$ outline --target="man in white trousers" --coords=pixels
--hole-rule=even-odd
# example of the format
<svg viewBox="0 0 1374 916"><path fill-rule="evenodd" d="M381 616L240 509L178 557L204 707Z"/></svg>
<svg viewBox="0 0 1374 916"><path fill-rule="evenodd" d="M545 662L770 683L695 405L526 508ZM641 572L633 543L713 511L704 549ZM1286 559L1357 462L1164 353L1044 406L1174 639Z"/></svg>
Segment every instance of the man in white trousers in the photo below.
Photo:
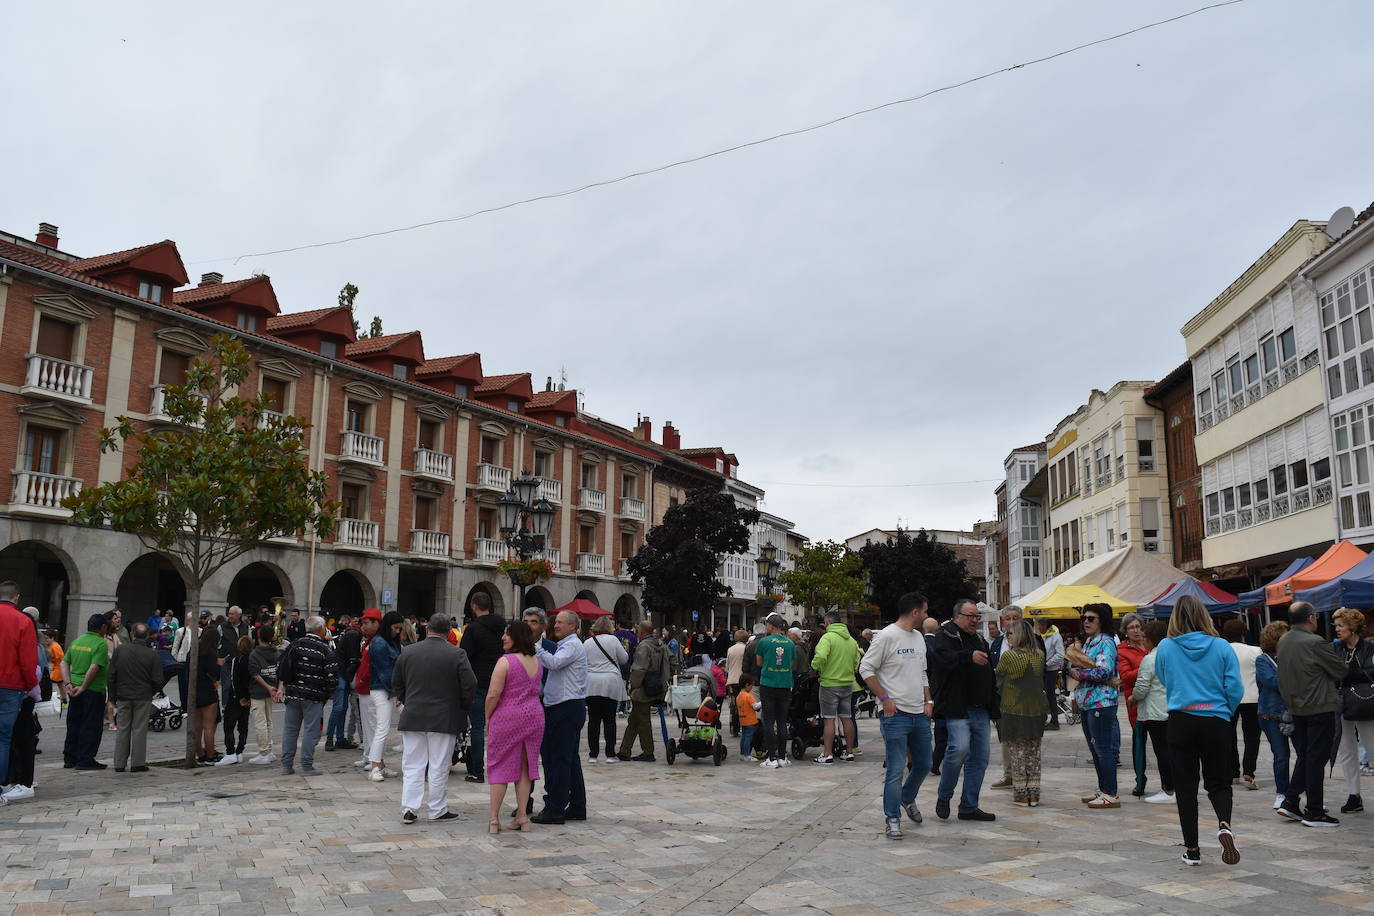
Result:
<svg viewBox="0 0 1374 916"><path fill-rule="evenodd" d="M429 790L427 817L430 822L452 820L460 816L448 810L447 793L450 765L456 737L468 724L468 709L475 700L476 678L465 652L447 642L451 622L446 614L433 614L426 625L427 638L403 649L395 666L391 695L400 711L399 726L403 740L402 823L415 824L424 799L426 784Z"/></svg>

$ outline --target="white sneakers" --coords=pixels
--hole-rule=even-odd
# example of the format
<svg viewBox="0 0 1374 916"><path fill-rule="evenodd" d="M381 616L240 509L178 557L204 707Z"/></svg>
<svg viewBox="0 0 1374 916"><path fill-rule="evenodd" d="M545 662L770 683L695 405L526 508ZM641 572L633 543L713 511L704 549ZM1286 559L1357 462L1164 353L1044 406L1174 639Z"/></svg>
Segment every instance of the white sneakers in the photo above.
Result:
<svg viewBox="0 0 1374 916"><path fill-rule="evenodd" d="M384 781L383 769L379 768L372 768L367 775L367 780L374 782L380 782Z"/></svg>
<svg viewBox="0 0 1374 916"><path fill-rule="evenodd" d="M1276 811L1283 807L1284 795L1280 793L1281 794L1276 794L1272 808Z"/></svg>
<svg viewBox="0 0 1374 916"><path fill-rule="evenodd" d="M243 761L243 756L238 754L226 754L218 761L213 765L217 767L237 764ZM256 760L251 762L257 762Z"/></svg>
<svg viewBox="0 0 1374 916"><path fill-rule="evenodd" d="M363 757L358 760L354 762L353 766L360 768L365 768L369 766L370 763L367 757Z"/></svg>
<svg viewBox="0 0 1374 916"><path fill-rule="evenodd" d="M782 766L780 762L772 758L767 758L759 764L759 768L776 769Z"/></svg>
<svg viewBox="0 0 1374 916"><path fill-rule="evenodd" d="M1175 797L1161 790L1143 799L1144 803L1157 804L1169 804L1176 803Z"/></svg>
<svg viewBox="0 0 1374 916"><path fill-rule="evenodd" d="M276 761L276 756L270 752L261 753L248 760L248 763L256 765L267 765ZM242 759L240 755L240 760Z"/></svg>
<svg viewBox="0 0 1374 916"><path fill-rule="evenodd" d="M35 793L32 787L17 784L8 787L0 796L4 803L21 800L32 799Z"/></svg>
<svg viewBox="0 0 1374 916"><path fill-rule="evenodd" d="M595 755L587 757L587 763L593 765L599 764L599 758Z"/></svg>

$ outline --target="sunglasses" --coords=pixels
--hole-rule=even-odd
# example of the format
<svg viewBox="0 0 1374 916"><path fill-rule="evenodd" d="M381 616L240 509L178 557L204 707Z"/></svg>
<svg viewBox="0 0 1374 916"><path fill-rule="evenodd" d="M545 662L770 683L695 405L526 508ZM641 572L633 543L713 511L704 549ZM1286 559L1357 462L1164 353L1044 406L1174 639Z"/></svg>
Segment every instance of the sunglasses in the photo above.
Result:
<svg viewBox="0 0 1374 916"><path fill-rule="evenodd" d="M1085 622L1094 622L1100 619L1096 616L1088 615L1081 618Z"/></svg>

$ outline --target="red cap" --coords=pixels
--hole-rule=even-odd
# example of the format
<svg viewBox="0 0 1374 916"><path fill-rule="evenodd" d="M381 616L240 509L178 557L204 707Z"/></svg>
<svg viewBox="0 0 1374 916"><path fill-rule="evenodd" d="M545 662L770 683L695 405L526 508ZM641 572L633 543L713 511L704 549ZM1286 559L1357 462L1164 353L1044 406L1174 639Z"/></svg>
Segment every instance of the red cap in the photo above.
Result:
<svg viewBox="0 0 1374 916"><path fill-rule="evenodd" d="M366 620L375 620L379 622L383 619L383 614L378 608L368 608L363 613L361 619Z"/></svg>

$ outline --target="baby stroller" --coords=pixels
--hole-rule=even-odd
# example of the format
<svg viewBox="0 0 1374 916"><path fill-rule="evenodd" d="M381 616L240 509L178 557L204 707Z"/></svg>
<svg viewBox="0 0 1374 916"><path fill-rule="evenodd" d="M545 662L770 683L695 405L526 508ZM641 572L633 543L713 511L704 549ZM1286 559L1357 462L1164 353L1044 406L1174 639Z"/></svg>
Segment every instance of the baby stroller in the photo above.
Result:
<svg viewBox="0 0 1374 916"><path fill-rule="evenodd" d="M711 758L717 767L725 760L726 752L718 727L720 711L715 698L715 679L709 669L698 666L684 671L673 679L668 695L668 706L678 717L681 730L679 738L668 740L666 748L667 763L672 766L679 753L694 759Z"/></svg>
<svg viewBox="0 0 1374 916"><path fill-rule="evenodd" d="M161 732L167 729L177 730L181 728L184 720L184 712L182 708L172 703L165 693L159 691L152 700L152 706L149 717L149 726L153 731Z"/></svg>
<svg viewBox="0 0 1374 916"><path fill-rule="evenodd" d="M793 689L789 711L788 727L791 736L790 748L793 759L801 760L808 748L824 746L824 721L820 716L819 690L820 691L819 677L811 676L802 679ZM843 721L848 715L846 710L844 716L837 724L833 741L833 754L839 756L847 751Z"/></svg>
<svg viewBox="0 0 1374 916"><path fill-rule="evenodd" d="M1057 688L1055 696L1056 707L1065 724L1070 726L1078 724L1080 720L1080 714L1073 702L1072 694L1062 689Z"/></svg>

